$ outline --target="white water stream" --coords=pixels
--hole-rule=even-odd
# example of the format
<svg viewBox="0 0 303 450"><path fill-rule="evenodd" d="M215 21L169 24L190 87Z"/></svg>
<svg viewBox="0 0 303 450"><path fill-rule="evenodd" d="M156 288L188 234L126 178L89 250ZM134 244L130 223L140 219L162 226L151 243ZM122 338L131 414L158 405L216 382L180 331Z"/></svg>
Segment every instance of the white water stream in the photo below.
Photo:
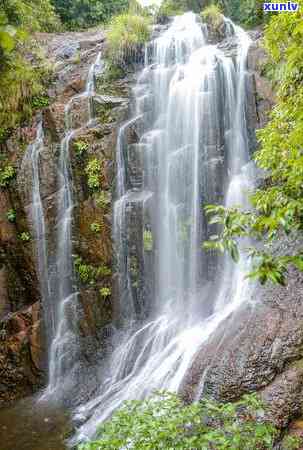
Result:
<svg viewBox="0 0 303 450"><path fill-rule="evenodd" d="M99 423L107 419L125 400L142 398L156 389L178 390L195 354L202 344L227 316L249 297L249 287L244 278L245 262L235 266L226 258L221 282L216 281L207 273L211 256L201 251L201 243L207 236L207 225L203 215L203 204L224 201L227 205L244 204L251 182L242 169L249 160L247 131L245 118L246 94L245 85L247 53L250 41L246 33L226 19L226 33L234 34L238 47L235 62L216 46L208 45L205 27L193 13L188 13L175 18L169 28L153 41L147 52L146 65L139 77L134 92L136 104L134 117L120 128L117 149L118 179L118 195L114 211L114 232L119 280L119 315L113 340L114 352L103 364L100 386L92 400L78 408L76 416L84 422L77 432L76 441L84 440L93 436ZM150 249L144 249L143 261L145 278L153 278L153 290L138 306L138 285L134 283L133 244L129 239L129 230L132 226L132 211L139 211L141 219L141 233L151 241L154 255L152 275L149 270ZM131 183L129 179L129 156L132 151L143 159L142 173ZM128 145L126 136L128 129L143 121L143 132L139 144ZM143 292L148 292L143 278Z"/></svg>
<svg viewBox="0 0 303 450"><path fill-rule="evenodd" d="M47 233L44 215L43 201L41 196L40 159L44 149L44 139L42 119L38 125L36 141L27 149L23 164L31 168L32 180L32 189L31 194L32 200L30 214L36 243L38 270L48 348L48 384L40 399L44 401L60 402L68 397L79 381L83 373L80 360L80 340L78 326L79 313L78 296L74 274L72 245L72 224L74 203L70 156L70 143L80 130L72 130L72 114L74 102L83 99L87 99L86 103L88 121L86 127L93 125L94 114L92 98L95 94L95 73L101 70L101 54L97 55L96 61L92 64L88 74L85 92L71 98L65 108L65 134L61 142L58 164L58 183L57 204L55 261L51 263L46 237Z"/></svg>

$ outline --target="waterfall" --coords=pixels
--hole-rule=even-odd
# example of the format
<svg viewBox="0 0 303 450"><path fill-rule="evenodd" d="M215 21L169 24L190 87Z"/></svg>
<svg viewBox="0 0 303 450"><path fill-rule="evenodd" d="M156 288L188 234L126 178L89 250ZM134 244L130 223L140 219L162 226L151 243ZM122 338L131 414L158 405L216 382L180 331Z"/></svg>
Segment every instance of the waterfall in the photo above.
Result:
<svg viewBox="0 0 303 450"><path fill-rule="evenodd" d="M60 400L68 392L76 386L81 376L81 365L78 320L78 292L76 291L72 253L72 216L74 205L70 158L70 143L79 130L72 130L71 112L74 102L80 98L87 98L88 120L86 126L90 126L93 120L93 112L92 99L94 95L95 81L95 72L100 69L100 62L101 54L99 53L88 74L85 93L72 97L65 107L65 115L66 131L60 147L59 168L59 184L58 207L56 264L55 297L57 304L55 332L50 349L49 360L49 382L43 397Z"/></svg>
<svg viewBox="0 0 303 450"><path fill-rule="evenodd" d="M175 18L169 28L153 41L146 50L146 64L134 89L135 104L133 117L120 128L117 147L118 182L117 197L114 209L114 236L117 259L119 294L118 317L113 342L114 351L107 361L103 361L102 379L94 398L77 409L76 417L84 422L79 428L75 441L84 440L93 436L99 423L105 420L126 400L143 398L156 389L178 390L195 354L201 345L232 311L248 298L249 292L244 276L245 263L236 267L226 258L222 275L215 257L202 251L201 244L211 233L203 212L203 205L210 203L243 204L251 184L243 168L249 159L245 114L246 102L245 86L247 53L249 46L249 36L226 18L226 33L234 36L237 42L237 61L227 56L217 46L208 44L206 28L192 12ZM129 131L135 127L141 136L138 142L129 142Z"/></svg>
<svg viewBox="0 0 303 450"><path fill-rule="evenodd" d="M78 325L79 319L79 313L78 296L74 274L73 259L72 225L74 204L70 154L70 143L81 129L72 129L71 115L74 102L82 98L87 98L88 123L84 126L91 127L94 118L92 100L95 88L95 73L101 69L100 54L98 54L97 59L90 68L84 93L72 97L65 107L65 134L60 145L60 152L58 164L58 180L55 260L51 265L45 238L45 225L43 207L40 193L39 156L43 149L43 124L39 123L36 141L28 150L26 158L31 161L33 177L32 198L33 209L32 207L33 226L37 241L38 267L45 321L48 339L48 384L40 399L41 401L50 400L62 401L76 385L81 374L80 354L81 350Z"/></svg>
<svg viewBox="0 0 303 450"><path fill-rule="evenodd" d="M43 301L43 310L44 320L50 324L46 328L46 339L48 347L51 343L52 337L52 331L54 328L54 309L50 297L50 287L48 273L48 254L46 234L46 226L40 186L40 159L43 153L44 147L44 132L42 119L40 118L37 128L36 140L28 147L22 162L22 171L26 171L26 166L30 168L29 172L31 177L31 202L29 214L36 246L36 253L39 284L40 284L41 297Z"/></svg>

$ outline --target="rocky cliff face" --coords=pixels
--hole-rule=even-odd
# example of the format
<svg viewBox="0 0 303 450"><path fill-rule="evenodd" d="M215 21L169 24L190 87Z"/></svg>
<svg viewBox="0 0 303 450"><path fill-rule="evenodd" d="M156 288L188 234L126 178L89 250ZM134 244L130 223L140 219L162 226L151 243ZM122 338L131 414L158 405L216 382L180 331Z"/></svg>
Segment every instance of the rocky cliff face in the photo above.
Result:
<svg viewBox="0 0 303 450"><path fill-rule="evenodd" d="M38 121L43 120L44 136L44 146L39 159L40 191L45 215L47 244L51 260L53 255L56 229L55 223L58 176L57 166L61 140L64 134L65 106L71 97L84 91L88 72L98 53L104 51L104 35L98 31L57 35L41 34L36 37L53 69L53 81L49 88L50 105L39 112L30 125L18 130L1 149L6 162L16 167L16 177L0 192L0 405L11 402L35 391L45 383L46 351L44 332L45 328L37 268L36 241L30 212L32 205L32 177L31 168L24 156L30 143L36 139ZM87 126L87 109L80 98L72 104L71 116L74 128L79 128L71 147L73 186L75 201L73 235L76 271L79 279L81 306L82 304L81 328L84 340L88 341L88 347L94 346L95 350L86 352L87 359L100 347L107 332L106 326L111 323L113 312L112 289L112 260L113 256L111 234L112 210L112 194L114 190L115 168L115 151L118 126L127 116L130 80L126 77L122 81L117 78L107 81L101 75L97 85L99 95L93 103L96 120L93 125ZM89 179L91 175L88 166L92 160L97 168L97 186L91 186ZM13 211L17 217L10 222L7 214Z"/></svg>

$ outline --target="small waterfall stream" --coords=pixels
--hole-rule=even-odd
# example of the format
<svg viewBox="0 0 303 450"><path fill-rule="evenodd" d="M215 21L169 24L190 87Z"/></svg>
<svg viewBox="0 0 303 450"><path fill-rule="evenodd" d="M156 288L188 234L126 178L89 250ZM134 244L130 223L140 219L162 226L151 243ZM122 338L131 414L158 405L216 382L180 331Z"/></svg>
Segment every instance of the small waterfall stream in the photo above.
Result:
<svg viewBox="0 0 303 450"><path fill-rule="evenodd" d="M79 340L78 319L78 304L73 262L72 225L74 204L70 156L70 143L80 130L72 128L71 114L74 102L82 98L87 98L88 122L83 127L88 127L93 124L94 114L92 99L95 94L95 73L100 70L101 53L99 53L88 74L85 91L81 94L72 97L65 107L65 118L66 128L65 135L61 143L59 162L59 183L57 233L56 268L55 288L53 300L57 306L55 320L55 330L49 353L49 380L47 388L42 398L61 400L63 396L74 388L81 377L81 348Z"/></svg>
<svg viewBox="0 0 303 450"><path fill-rule="evenodd" d="M48 326L46 330L46 338L48 347L51 345L54 327L54 308L50 298L50 291L48 257L48 253L46 235L46 228L40 183L40 160L44 147L44 131L41 117L37 127L37 133L35 141L29 146L22 162L22 171L26 170L26 167L30 167L31 183L31 199L30 216L32 223L32 227L34 231L34 237L36 241L36 247L37 267L38 271L41 295L43 302L44 319L48 321Z"/></svg>
<svg viewBox="0 0 303 450"><path fill-rule="evenodd" d="M55 261L51 262L47 246L46 233L47 232L44 217L43 203L40 193L40 159L44 146L43 120L38 125L36 140L28 149L23 162L31 167L32 177L32 204L30 214L36 241L38 268L48 348L48 385L41 397L41 401L62 401L77 384L78 379L81 375L80 349L78 319L79 311L76 284L74 273L72 247L72 225L74 204L70 156L70 143L81 129L72 129L72 113L73 103L82 98L87 99L88 122L83 126L88 127L94 124L94 112L92 99L95 94L95 73L101 69L101 54L99 53L88 74L85 92L79 95L72 97L65 107L65 134L61 142L58 166L58 182Z"/></svg>
<svg viewBox="0 0 303 450"><path fill-rule="evenodd" d="M249 159L245 114L246 102L245 82L247 53L250 42L247 34L226 18L226 35L234 35L237 42L237 60L227 57L217 46L207 44L207 29L192 12L175 18L169 27L147 47L145 67L139 76L134 92L135 101L134 116L120 128L117 146L118 181L117 198L114 209L114 238L116 247L119 291L119 315L113 340L114 350L108 361L103 362L102 379L95 397L77 410L76 416L85 423L78 430L76 442L93 436L99 423L107 419L125 400L142 398L156 389L178 390L197 350L226 317L242 302L248 298L250 288L244 278L244 262L236 267L226 258L222 273L216 276L218 265L213 256L202 251L201 244L209 235L208 225L203 213L203 205L223 201L228 205L245 203L247 191L251 186L250 178L243 169ZM140 142L127 142L128 131L134 127L141 132Z"/></svg>

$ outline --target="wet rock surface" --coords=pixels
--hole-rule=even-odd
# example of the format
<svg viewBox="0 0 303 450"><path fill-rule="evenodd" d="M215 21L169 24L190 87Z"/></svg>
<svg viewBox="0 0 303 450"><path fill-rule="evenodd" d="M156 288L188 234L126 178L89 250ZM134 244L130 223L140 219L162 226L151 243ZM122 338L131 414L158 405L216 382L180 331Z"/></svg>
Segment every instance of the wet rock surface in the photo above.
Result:
<svg viewBox="0 0 303 450"><path fill-rule="evenodd" d="M37 389L37 385L41 387L44 381L43 372L44 357L43 350L43 342L41 322L41 310L38 302L30 307L12 314L8 314L0 323L0 339L1 343L0 350L0 404L7 404L12 403L23 396L32 394Z"/></svg>
<svg viewBox="0 0 303 450"><path fill-rule="evenodd" d="M237 399L245 393L258 391L269 409L268 416L279 428L284 428L294 419L300 415L303 407L302 385L303 381L302 363L303 353L303 275L294 269L290 273L287 287L279 287L269 286L265 288L257 287L252 293L250 302L246 303L227 318L197 353L185 378L181 393L187 401L204 395L208 395L219 400L232 401ZM287 249L297 246L298 242L286 240L279 250L282 254Z"/></svg>

